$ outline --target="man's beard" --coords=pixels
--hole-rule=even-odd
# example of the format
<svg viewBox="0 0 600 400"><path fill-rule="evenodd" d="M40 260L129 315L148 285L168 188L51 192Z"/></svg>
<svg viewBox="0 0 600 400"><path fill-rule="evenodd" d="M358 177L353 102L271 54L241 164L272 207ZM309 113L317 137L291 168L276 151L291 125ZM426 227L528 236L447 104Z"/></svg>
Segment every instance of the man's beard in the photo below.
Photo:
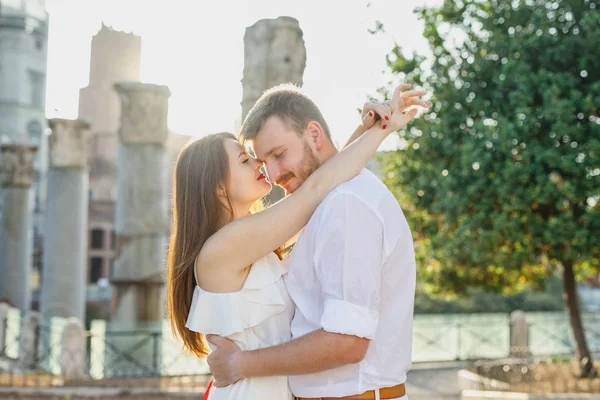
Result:
<svg viewBox="0 0 600 400"><path fill-rule="evenodd" d="M315 171L321 166L321 163L317 157L313 153L308 143L304 142L303 156L298 165L298 169L296 173L289 172L283 175L276 183L280 185L284 182L294 177L296 177L303 182ZM287 194L291 193L286 189Z"/></svg>

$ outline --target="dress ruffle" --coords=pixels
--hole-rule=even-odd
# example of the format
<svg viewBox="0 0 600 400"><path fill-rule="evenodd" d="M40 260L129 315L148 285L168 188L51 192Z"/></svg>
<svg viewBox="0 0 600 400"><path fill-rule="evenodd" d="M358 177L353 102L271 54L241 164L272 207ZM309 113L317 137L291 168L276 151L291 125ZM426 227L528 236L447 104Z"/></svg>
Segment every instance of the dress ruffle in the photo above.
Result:
<svg viewBox="0 0 600 400"><path fill-rule="evenodd" d="M251 268L243 287L240 291L229 293L213 293L204 291L197 285L194 291L191 306L186 325L188 329L205 334L214 334L222 336L227 336L257 325L266 320L284 311L286 307L284 299L277 283L287 271L275 254L270 254L254 264Z"/></svg>

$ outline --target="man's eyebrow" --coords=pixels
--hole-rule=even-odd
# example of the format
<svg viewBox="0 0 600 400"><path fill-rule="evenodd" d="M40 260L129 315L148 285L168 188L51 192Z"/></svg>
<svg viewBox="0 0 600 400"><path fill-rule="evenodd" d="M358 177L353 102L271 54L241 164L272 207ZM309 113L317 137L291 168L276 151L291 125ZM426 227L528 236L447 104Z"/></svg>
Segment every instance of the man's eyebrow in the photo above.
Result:
<svg viewBox="0 0 600 400"><path fill-rule="evenodd" d="M284 146L282 145L278 146L273 148L265 154L265 157L269 156L276 151L282 148Z"/></svg>
<svg viewBox="0 0 600 400"><path fill-rule="evenodd" d="M271 149L266 153L265 152L264 158L268 157L269 156L276 151L285 146L282 145L274 147ZM257 161L264 163L264 160L261 159L257 157Z"/></svg>

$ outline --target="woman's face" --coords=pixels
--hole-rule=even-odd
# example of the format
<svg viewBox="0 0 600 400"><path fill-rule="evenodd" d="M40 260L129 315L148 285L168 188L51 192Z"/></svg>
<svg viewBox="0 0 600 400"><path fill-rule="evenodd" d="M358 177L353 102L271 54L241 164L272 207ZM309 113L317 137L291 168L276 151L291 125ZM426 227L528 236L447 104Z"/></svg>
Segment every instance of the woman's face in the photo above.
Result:
<svg viewBox="0 0 600 400"><path fill-rule="evenodd" d="M247 208L270 192L272 186L266 179L260 170L262 164L248 154L236 140L230 139L226 139L224 143L225 150L228 158L230 175L228 191L231 201L238 210Z"/></svg>

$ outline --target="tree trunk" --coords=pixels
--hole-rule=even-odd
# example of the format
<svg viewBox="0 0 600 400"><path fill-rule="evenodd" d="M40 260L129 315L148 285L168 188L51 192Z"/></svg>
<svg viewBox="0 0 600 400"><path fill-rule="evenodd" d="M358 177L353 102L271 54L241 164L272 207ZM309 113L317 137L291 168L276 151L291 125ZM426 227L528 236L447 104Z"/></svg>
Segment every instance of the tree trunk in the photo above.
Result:
<svg viewBox="0 0 600 400"><path fill-rule="evenodd" d="M580 361L581 373L580 377L596 377L596 372L584 333L579 304L577 289L572 261L563 261L563 281L567 307L569 314L570 323L576 343L577 355Z"/></svg>

